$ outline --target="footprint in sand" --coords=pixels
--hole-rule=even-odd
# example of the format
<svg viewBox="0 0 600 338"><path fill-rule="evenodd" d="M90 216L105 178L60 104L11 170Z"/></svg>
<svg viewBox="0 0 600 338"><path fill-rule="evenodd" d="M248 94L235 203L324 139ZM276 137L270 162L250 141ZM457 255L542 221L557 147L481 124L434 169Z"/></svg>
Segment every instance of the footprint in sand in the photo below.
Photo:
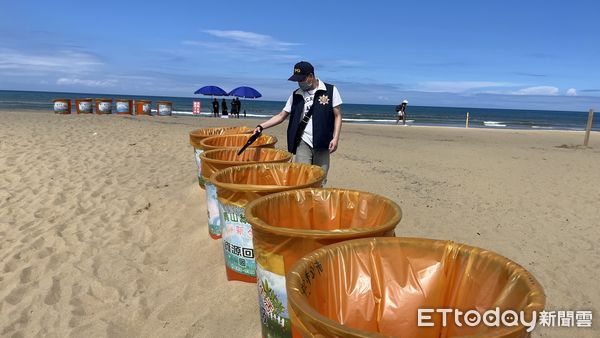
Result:
<svg viewBox="0 0 600 338"><path fill-rule="evenodd" d="M53 204L55 206L57 206L65 203L66 201L65 195L63 193L59 193L57 197L54 199Z"/></svg>
<svg viewBox="0 0 600 338"><path fill-rule="evenodd" d="M40 250L42 247L45 241L44 237L41 237L36 240L36 241L31 244L30 248L34 250Z"/></svg>
<svg viewBox="0 0 600 338"><path fill-rule="evenodd" d="M12 260L5 264L3 271L6 273L12 272L16 270L19 264L18 263L16 260Z"/></svg>
<svg viewBox="0 0 600 338"><path fill-rule="evenodd" d="M51 288L46 296L44 300L45 304L49 305L53 305L57 303L60 300L61 294L60 280L56 278L53 278L53 283Z"/></svg>
<svg viewBox="0 0 600 338"><path fill-rule="evenodd" d="M11 291L5 298L4 300L8 303L12 305L15 305L19 303L22 299L24 295L28 288L24 286L19 286Z"/></svg>
<svg viewBox="0 0 600 338"><path fill-rule="evenodd" d="M30 282L31 280L32 271L32 267L30 266L25 268L21 271L20 278L20 283L22 284L26 284Z"/></svg>
<svg viewBox="0 0 600 338"><path fill-rule="evenodd" d="M62 253L58 253L51 256L46 267L46 271L53 271L67 261L69 254L66 252L60 252Z"/></svg>
<svg viewBox="0 0 600 338"><path fill-rule="evenodd" d="M54 249L50 247L43 248L45 249L40 250L37 256L41 259L45 258L52 254L54 251Z"/></svg>

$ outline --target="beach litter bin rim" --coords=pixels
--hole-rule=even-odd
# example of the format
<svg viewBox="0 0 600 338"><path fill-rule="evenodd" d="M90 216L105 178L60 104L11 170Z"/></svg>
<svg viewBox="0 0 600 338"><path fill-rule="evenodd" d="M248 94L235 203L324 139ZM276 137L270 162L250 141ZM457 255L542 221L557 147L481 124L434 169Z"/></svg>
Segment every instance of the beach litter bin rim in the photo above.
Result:
<svg viewBox="0 0 600 338"><path fill-rule="evenodd" d="M218 149L213 149L203 152L200 156L203 162L205 161L220 164L225 164L233 166L237 166L242 165L260 163L277 163L282 161L286 157L282 157L282 158L264 161L234 161L222 160L213 158L209 158L209 156L219 153L226 152L231 152L237 155L237 148L222 148ZM275 152L279 152L287 156L289 161L294 155L282 149L273 148L257 147L246 149L249 153L259 151ZM241 154L240 157L245 154Z"/></svg>
<svg viewBox="0 0 600 338"><path fill-rule="evenodd" d="M399 205L387 197L364 191L340 188L304 188L284 191L264 196L250 202L246 206L245 216L249 223L255 228L271 234L279 235L289 237L297 237L317 239L333 239L354 238L358 234L366 236L393 230L397 227L402 218L402 211ZM264 203L270 203L272 200L286 197L290 195L297 195L306 193L323 192L330 192L346 192L370 195L378 199L389 206L395 211L390 219L375 227L363 228L352 227L347 229L328 230L300 229L280 227L271 225L254 215L254 210L260 207Z"/></svg>
<svg viewBox="0 0 600 338"><path fill-rule="evenodd" d="M442 240L411 237L374 237L368 238L354 239L332 244L318 249L304 256L295 263L286 275L286 290L288 297L288 307L295 313L301 313L301 316L319 324L320 327L324 328L330 333L346 337L388 337L382 333L364 331L346 326L321 314L309 304L306 297L302 295L301 288L303 272L307 270L312 263L327 256L331 252L341 249L347 252L350 248L365 247L371 252L379 245L408 243L412 245L439 244L453 245L457 246L458 255L486 254L491 257L487 259L499 266L503 266L510 272L511 280L519 277L529 288L529 302L520 310L531 313L536 310L537 314L544 309L546 296L542 286L533 275L519 264L493 251L448 240ZM492 332L479 333L457 336L464 338L509 337L522 331L524 327L520 325L507 327L503 326L492 328ZM298 329L302 327L295 324Z"/></svg>
<svg viewBox="0 0 600 338"><path fill-rule="evenodd" d="M253 135L249 133L238 133L236 134L227 134L217 135L205 138L200 142L200 148L206 151L216 149L231 149L233 148L238 149L242 148L245 143L240 145L234 146L217 146L205 144L219 138L233 137L237 137L242 136L247 137L246 141ZM278 140L274 135L262 134L257 140L263 138L271 138L271 140L267 142L262 144L256 145L256 142L249 147L274 147Z"/></svg>
<svg viewBox="0 0 600 338"><path fill-rule="evenodd" d="M209 137L230 134L250 133L254 130L249 127L245 126L233 126L229 127L213 127L201 128L193 130L189 132L189 143L195 148L202 149L200 143L203 140ZM241 131L232 133L228 133L229 130L239 129L247 131Z"/></svg>
<svg viewBox="0 0 600 338"><path fill-rule="evenodd" d="M259 193L263 192L274 193L287 190L307 188L314 185L316 182L323 181L326 174L324 170L319 166L302 163L289 162L287 163L262 163L243 165L230 167L216 172L209 178L209 181L218 188L239 192L255 192ZM237 183L230 183L217 181L221 176L228 175L233 171L243 171L262 167L263 168L290 167L300 167L303 166L309 167L313 170L317 170L321 172L316 180L299 185L264 185Z"/></svg>

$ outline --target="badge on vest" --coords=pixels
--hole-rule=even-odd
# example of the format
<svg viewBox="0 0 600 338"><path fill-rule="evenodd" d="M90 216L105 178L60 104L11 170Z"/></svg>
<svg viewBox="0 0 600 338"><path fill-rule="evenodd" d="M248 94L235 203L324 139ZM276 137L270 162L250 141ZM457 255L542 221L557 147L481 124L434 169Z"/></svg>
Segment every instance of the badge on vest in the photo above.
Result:
<svg viewBox="0 0 600 338"><path fill-rule="evenodd" d="M319 97L319 102L321 105L325 105L329 104L330 99L329 98L327 95L323 95Z"/></svg>

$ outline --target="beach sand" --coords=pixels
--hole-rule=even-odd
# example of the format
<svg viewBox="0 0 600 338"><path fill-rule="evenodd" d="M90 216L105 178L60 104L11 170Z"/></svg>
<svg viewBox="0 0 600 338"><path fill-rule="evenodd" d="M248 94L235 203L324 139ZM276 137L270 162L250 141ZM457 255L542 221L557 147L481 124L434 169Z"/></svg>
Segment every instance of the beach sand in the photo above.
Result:
<svg viewBox="0 0 600 338"><path fill-rule="evenodd" d="M50 113L0 111L0 335L16 337L48 336L55 337L154 337L260 337L256 290L254 285L226 281L221 242L208 238L204 193L198 187L192 149L188 142L189 130L210 126L241 125L254 126L261 121L186 117L61 116ZM598 310L600 295L597 285L600 274L600 229L600 134L592 133L589 148L582 148L583 132L524 131L344 124L338 152L333 155L328 186L364 190L387 196L402 206L404 216L396 231L397 235L451 240L493 250L523 265L539 280L547 293L547 310ZM537 328L533 337L592 337L600 335L597 323L593 329ZM284 148L286 123L267 131L280 139L279 148Z"/></svg>

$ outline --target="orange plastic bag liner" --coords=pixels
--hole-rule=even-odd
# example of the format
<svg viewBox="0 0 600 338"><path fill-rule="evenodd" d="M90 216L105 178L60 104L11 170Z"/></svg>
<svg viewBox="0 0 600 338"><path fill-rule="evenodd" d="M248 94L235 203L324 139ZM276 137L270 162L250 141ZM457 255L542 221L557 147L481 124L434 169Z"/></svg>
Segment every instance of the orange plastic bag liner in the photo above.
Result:
<svg viewBox="0 0 600 338"><path fill-rule="evenodd" d="M454 314L450 314L444 328L441 314L429 313L433 327L418 327L418 309L458 309L464 312L474 310L480 313L498 308L502 312L507 310L524 311L526 320L532 320L533 311L540 312L545 304L545 295L542 287L531 274L519 265L493 252L478 248L447 241L412 238L373 238L348 241L321 248L299 260L286 276L289 307L293 325L306 337L382 337L386 336L405 337L529 337L525 325L493 326L489 327L480 322L478 326L456 325Z"/></svg>
<svg viewBox="0 0 600 338"><path fill-rule="evenodd" d="M230 148L241 149L252 135L250 134L228 134L226 135L215 136L204 139L200 144L202 148L206 151L208 150ZM276 137L271 135L263 134L254 141L250 147L254 147L273 148L278 141Z"/></svg>
<svg viewBox="0 0 600 338"><path fill-rule="evenodd" d="M221 226L216 187L209 181L210 176L220 170L239 165L259 163L282 163L289 162L293 155L287 151L271 148L248 148L242 154L237 155L238 149L219 149L206 151L200 155L202 169L202 173L205 183L209 235L214 239L221 238Z"/></svg>
<svg viewBox="0 0 600 338"><path fill-rule="evenodd" d="M193 146L194 150L194 156L197 167L197 174L200 186L204 189L204 180L201 171L201 161L200 156L204 150L200 145L201 141L208 137L227 134L235 134L250 133L254 130L245 126L239 127L225 127L203 128L194 130L189 133L189 143Z"/></svg>
<svg viewBox="0 0 600 338"><path fill-rule="evenodd" d="M238 280L248 282L256 282L256 266L252 238L252 229L245 217L245 208L248 203L262 196L282 191L312 187L320 187L325 176L325 172L321 167L317 166L299 163L271 163L269 164L257 164L231 167L217 172L210 178L211 183L216 186L221 216L222 234L227 276L228 280Z"/></svg>
<svg viewBox="0 0 600 338"><path fill-rule="evenodd" d="M297 260L309 253L324 246L346 240L367 237L394 236L394 229L401 219L401 209L396 203L385 197L366 192L342 189L317 189L313 188L283 192L262 197L248 204L246 208L246 218L252 226L261 322L263 337L290 337L292 332L288 310L285 286L285 275Z"/></svg>

